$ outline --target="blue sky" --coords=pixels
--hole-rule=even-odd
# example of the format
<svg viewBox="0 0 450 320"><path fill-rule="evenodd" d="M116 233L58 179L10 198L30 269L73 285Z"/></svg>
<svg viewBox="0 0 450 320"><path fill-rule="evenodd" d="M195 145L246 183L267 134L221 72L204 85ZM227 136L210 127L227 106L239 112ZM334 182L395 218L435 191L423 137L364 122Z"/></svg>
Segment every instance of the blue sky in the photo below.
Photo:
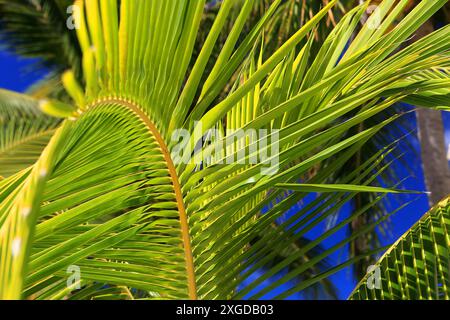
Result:
<svg viewBox="0 0 450 320"><path fill-rule="evenodd" d="M34 60L21 58L21 59L14 55L1 50L0 51L0 88L12 90L16 91L21 92L25 91L29 85L42 78L46 75L47 71L45 70L32 70L31 68Z"/></svg>
<svg viewBox="0 0 450 320"><path fill-rule="evenodd" d="M0 88L24 92L29 85L42 78L46 75L46 70L30 70L34 60L24 59L19 59L15 55L0 51ZM428 207L426 196L422 195L413 203L393 216L392 221L392 234L385 240L385 244L392 242L405 232L427 211ZM410 173L405 170L398 173L400 177L408 177L404 182L402 187L414 190L425 190L422 168L420 160L413 154L406 154L405 159L411 166L414 170L414 176L410 176ZM351 270L348 268L331 277L335 284L339 289L340 298L345 299L349 294L356 284L351 275ZM450 113L444 113L444 119L447 129L447 146L450 142ZM333 245L336 241L345 237L345 229L330 240L325 242L326 247ZM344 250L333 255L332 258L335 262L344 262L346 257ZM323 233L325 226L321 226L312 233ZM415 142L415 147L420 155L419 145ZM265 297L273 296L278 290ZM345 210L340 215L345 216ZM399 202L393 199L394 204ZM298 298L298 296L294 296L291 298Z"/></svg>

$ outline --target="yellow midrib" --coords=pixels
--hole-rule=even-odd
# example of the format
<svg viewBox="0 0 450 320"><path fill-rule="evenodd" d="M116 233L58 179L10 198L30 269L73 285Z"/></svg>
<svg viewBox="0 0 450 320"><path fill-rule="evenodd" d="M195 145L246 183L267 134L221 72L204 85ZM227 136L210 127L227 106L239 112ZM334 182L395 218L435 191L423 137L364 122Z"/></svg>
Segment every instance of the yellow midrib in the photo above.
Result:
<svg viewBox="0 0 450 320"><path fill-rule="evenodd" d="M171 178L175 194L177 206L179 214L183 244L184 246L187 274L189 299L197 300L197 292L194 267L193 257L190 238L188 221L181 188L175 166L171 158L169 151L165 142L158 130L154 124L138 105L130 101L117 98L113 98L111 99L106 99L98 101L91 106L97 106L101 104L114 103L126 107L137 115L144 123L156 140L161 149L165 161Z"/></svg>

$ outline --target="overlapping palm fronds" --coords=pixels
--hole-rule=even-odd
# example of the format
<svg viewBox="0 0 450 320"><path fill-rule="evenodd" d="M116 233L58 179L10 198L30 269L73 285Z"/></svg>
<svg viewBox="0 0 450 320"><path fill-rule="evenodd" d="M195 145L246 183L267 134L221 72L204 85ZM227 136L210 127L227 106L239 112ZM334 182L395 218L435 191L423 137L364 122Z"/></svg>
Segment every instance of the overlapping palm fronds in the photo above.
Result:
<svg viewBox="0 0 450 320"><path fill-rule="evenodd" d="M369 28L371 20L353 37L367 4L354 8L337 23L316 54L311 51L314 30L337 1L331 1L265 59L263 33L282 1L274 1L258 23L243 35L245 22L253 10L253 1L224 0L195 61L191 60L206 1L190 0L147 1L139 4L133 0L77 1L81 12L77 33L82 53L84 84L70 71L64 74L63 83L74 104L52 100L41 102L40 107L49 114L66 118L34 165L0 182L0 298L70 299L177 298L205 299L260 298L289 283L290 287L273 295L280 300L322 283L330 275L383 248L377 248L339 264L325 265L329 256L389 217L371 223L329 248L322 248L323 242L373 207L382 195L325 232L312 238L306 238L307 233L339 210L360 192L397 193L405 191L370 186L387 167L379 165L381 159L392 152L392 146L387 146L349 172L339 185L330 184L329 177L338 171L382 128L398 118L396 114L382 122L349 135L348 131L405 99L427 97L432 91L439 102L426 104L429 108L442 107L443 96L450 92L449 78L423 80L422 75L450 66L449 26L443 28L404 49L396 49L447 1L423 1L399 24L391 28L393 21L408 1L384 1L379 29ZM232 16L230 12L237 5L240 9L231 32L216 59L212 54L222 29ZM230 129L265 130L266 136L253 139L248 135L236 139ZM313 192L319 192L317 199L286 217L285 212ZM77 283L67 284L68 270L75 265L82 273ZM181 149L177 138L176 132L189 134ZM218 100L231 80L232 85L228 95ZM276 274L276 279L267 286L259 285ZM254 273L262 270L262 276L246 282ZM211 57L214 62L211 69L205 69ZM210 128L219 134L210 140ZM344 57L341 52L350 43Z"/></svg>
<svg viewBox="0 0 450 320"><path fill-rule="evenodd" d="M287 0L281 3L275 15L269 22L264 33L263 41L265 45L264 56L269 56L275 50L305 23L305 19L309 18L321 9L329 1ZM370 140L348 163L339 174L334 175L334 182L339 183L340 179L345 178L348 172L354 170L360 162L366 160L378 151L380 146L385 145L405 137L406 134L415 131L410 116L402 116L391 125L385 127ZM362 1L338 1L335 7L329 11L328 16L316 26L314 32L310 35L313 39L310 45L310 56L314 57L319 51L323 42L345 12L352 8ZM378 247L380 243L379 232L375 230L361 236L351 243L350 252L351 256L357 256L365 251ZM390 197L378 203L371 212L355 220L349 227L350 233L358 232L358 227L389 213L385 206L390 206ZM400 160L392 163L390 158L384 162L390 166L377 178L379 185L387 185L392 184L392 179L395 175L399 165L406 166L409 171L413 170L408 163ZM408 108L398 103L396 108L373 117L353 130L350 135L365 127L369 127L382 122L397 113L404 113ZM244 28L244 32L248 32L270 6L271 1L256 1L251 17ZM206 13L203 18L206 25L211 26L219 10L221 1L211 1L207 7ZM381 7L375 11L382 1L370 1L370 5L361 18L360 24L352 31L356 34L371 14L378 15ZM354 273L357 278L363 277L367 268L373 261L374 257L368 257L355 264ZM374 200L373 194L355 196L352 206L355 211ZM399 143L401 147L394 151L397 157L404 153L417 153L405 139ZM402 11L398 13L396 21L401 19L404 15L414 7L414 1L402 4ZM219 38L219 43L224 43L233 25L231 22L226 24ZM206 28L200 35L200 45L204 41L210 28ZM234 6L230 12L235 18L239 13L239 6ZM218 56L221 46L217 46L213 54L214 58ZM212 68L213 60L212 58L207 68ZM413 140L416 136L409 134L408 139ZM385 223L385 228L390 229L389 223ZM376 27L374 16L371 23ZM220 97L226 96L228 89ZM414 102L412 96L408 102ZM193 53L199 52L200 48ZM313 175L315 170L310 171Z"/></svg>

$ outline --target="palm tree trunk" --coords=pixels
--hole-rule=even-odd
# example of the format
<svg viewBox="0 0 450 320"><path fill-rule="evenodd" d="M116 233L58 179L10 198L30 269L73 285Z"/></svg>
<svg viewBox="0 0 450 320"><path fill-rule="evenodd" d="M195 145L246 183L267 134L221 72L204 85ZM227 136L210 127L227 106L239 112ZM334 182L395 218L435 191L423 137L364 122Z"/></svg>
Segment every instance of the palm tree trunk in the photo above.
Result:
<svg viewBox="0 0 450 320"><path fill-rule="evenodd" d="M419 109L416 111L419 133L419 139L421 147L422 163L425 179L426 186L429 193L428 200L431 207L442 199L450 194L450 171L446 152L445 135L444 127L441 112L427 109ZM434 29L432 21L427 21L417 32L414 40L417 40L432 32Z"/></svg>
<svg viewBox="0 0 450 320"><path fill-rule="evenodd" d="M427 109L418 109L416 113L419 131L419 138L421 146L422 164L424 172L426 186L429 193L428 198L431 207L443 198L450 194L450 171L446 154L445 135L441 112Z"/></svg>

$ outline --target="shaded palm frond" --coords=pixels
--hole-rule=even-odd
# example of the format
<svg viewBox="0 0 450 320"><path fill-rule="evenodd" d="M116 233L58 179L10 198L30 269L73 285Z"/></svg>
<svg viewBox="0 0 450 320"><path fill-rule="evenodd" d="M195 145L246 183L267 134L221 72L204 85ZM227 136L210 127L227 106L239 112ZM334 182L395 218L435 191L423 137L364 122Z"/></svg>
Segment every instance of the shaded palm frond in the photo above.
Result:
<svg viewBox="0 0 450 320"><path fill-rule="evenodd" d="M43 66L61 72L71 67L81 81L82 78L81 69L81 51L76 37L75 30L70 30L67 23L71 16L68 9L74 2L70 0L34 0L10 1L2 0L0 3L0 37L2 40L2 45L11 51L26 57L39 58L37 62L38 67Z"/></svg>
<svg viewBox="0 0 450 320"><path fill-rule="evenodd" d="M38 101L31 97L0 89L0 176L7 177L20 171L34 164L47 144L49 140L54 133L60 121L49 116L41 112L38 106Z"/></svg>

